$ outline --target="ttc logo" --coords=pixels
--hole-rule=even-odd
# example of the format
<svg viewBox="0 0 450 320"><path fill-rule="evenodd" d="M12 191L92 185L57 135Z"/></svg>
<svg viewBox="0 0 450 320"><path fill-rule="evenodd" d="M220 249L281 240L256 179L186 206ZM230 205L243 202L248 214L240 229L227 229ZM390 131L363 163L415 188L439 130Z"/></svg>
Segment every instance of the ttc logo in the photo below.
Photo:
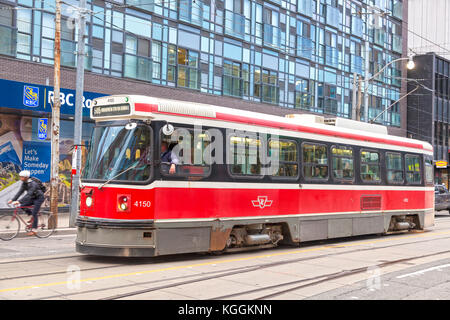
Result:
<svg viewBox="0 0 450 320"><path fill-rule="evenodd" d="M274 200L268 200L268 197L266 196L259 196L258 195L257 200L252 200L252 203L254 207L260 207L258 208L263 209L272 205L273 201Z"/></svg>
<svg viewBox="0 0 450 320"><path fill-rule="evenodd" d="M38 107L39 105L39 88L25 85L24 87L23 102L24 105L30 107Z"/></svg>

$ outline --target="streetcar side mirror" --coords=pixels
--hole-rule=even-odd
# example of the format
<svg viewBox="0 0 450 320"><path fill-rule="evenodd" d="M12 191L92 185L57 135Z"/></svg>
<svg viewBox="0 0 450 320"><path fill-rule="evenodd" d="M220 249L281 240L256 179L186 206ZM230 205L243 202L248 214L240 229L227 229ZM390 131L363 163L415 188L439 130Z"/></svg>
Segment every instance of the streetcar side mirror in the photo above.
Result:
<svg viewBox="0 0 450 320"><path fill-rule="evenodd" d="M138 123L132 122L130 122L126 124L125 127L126 130L131 130L135 128L136 128L137 124Z"/></svg>
<svg viewBox="0 0 450 320"><path fill-rule="evenodd" d="M163 126L162 131L164 134L164 135L168 136L172 135L173 131L174 133L174 126L168 123L167 124Z"/></svg>

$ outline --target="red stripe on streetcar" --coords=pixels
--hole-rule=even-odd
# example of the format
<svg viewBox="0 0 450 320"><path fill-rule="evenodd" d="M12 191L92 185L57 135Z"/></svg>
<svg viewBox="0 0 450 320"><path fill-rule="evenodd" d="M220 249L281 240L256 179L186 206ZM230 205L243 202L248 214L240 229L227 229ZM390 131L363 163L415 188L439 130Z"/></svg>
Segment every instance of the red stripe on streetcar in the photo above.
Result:
<svg viewBox="0 0 450 320"><path fill-rule="evenodd" d="M81 193L80 215L85 216L110 219L124 219L128 220L141 219L189 219L234 218L287 215L316 214L336 214L348 212L359 213L363 216L368 209L380 212L396 210L401 211L425 210L434 206L434 191L416 190L348 190L251 189L241 188L232 189L198 188L157 188L153 189L113 188L107 187L100 189L93 187L93 193ZM130 212L117 211L118 195L130 194ZM377 208L366 208L361 200L368 197L380 197ZM88 194L94 199L94 205L88 208L85 203Z"/></svg>
<svg viewBox="0 0 450 320"><path fill-rule="evenodd" d="M350 133L338 132L331 130L309 127L307 126L281 122L272 120L267 120L242 116L218 112L217 111L215 120L220 120L251 125L255 125L273 128L284 129L295 131L334 137L375 143L379 143L411 148L422 149L428 151L432 151L432 149L427 149L421 144L409 142L397 141L384 138L380 138ZM154 104L140 103L135 103L135 111L156 113L195 118L211 119L211 118L193 115L165 112L158 111L158 105Z"/></svg>
<svg viewBox="0 0 450 320"><path fill-rule="evenodd" d="M135 111L140 112L158 112L158 105L156 104L138 103L135 103Z"/></svg>
<svg viewBox="0 0 450 320"><path fill-rule="evenodd" d="M356 134L339 132L325 129L317 128L294 124L277 122L277 121L252 118L220 113L216 114L217 119L234 122L242 122L253 125L258 125L268 127L273 127L281 129L285 129L302 132L336 137L340 138L370 142L388 144L411 148L424 149L423 145L415 143L396 141L383 138L378 138Z"/></svg>

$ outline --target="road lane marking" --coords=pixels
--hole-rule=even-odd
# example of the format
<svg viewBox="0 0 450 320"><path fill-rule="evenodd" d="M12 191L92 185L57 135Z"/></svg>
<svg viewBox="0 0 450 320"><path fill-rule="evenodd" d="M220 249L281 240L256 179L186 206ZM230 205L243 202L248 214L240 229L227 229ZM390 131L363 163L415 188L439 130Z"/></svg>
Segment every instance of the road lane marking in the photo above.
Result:
<svg viewBox="0 0 450 320"><path fill-rule="evenodd" d="M400 279L407 277L413 277L417 275L422 275L426 273L427 272L436 270L441 271L442 271L442 269L450 267L450 264L444 264L446 265L441 265L433 267L426 269L421 270L411 273L398 276L395 278Z"/></svg>
<svg viewBox="0 0 450 320"><path fill-rule="evenodd" d="M230 259L193 264L156 269L139 271L129 273L115 274L106 276L91 278L81 279L77 281L78 283L95 281L126 277L160 272L177 270L194 268L195 267L210 266L214 264L222 264L236 262L247 261L264 258L268 258L303 253L319 251L336 248L343 248L362 245L408 239L433 236L446 235L450 234L450 230L446 232L432 233L423 233L399 237L360 242L338 245L327 245L315 248L306 249L284 252L280 252L255 256ZM46 283L37 285L35 284L26 286L10 288L0 289L0 293L25 290L37 287L37 288L52 287L52 286L65 285L72 281L61 281L59 282Z"/></svg>

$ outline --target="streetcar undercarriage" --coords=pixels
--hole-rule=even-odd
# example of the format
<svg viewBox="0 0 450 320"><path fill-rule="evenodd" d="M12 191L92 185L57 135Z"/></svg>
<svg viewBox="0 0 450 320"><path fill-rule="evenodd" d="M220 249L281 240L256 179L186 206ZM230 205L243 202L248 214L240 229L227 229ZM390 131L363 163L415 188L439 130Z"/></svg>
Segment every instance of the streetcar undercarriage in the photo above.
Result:
<svg viewBox="0 0 450 320"><path fill-rule="evenodd" d="M134 222L127 227L126 222L121 222L120 226L104 219L77 219L78 231L76 245L76 250L81 253L96 255L148 257L183 253L204 252L216 253L231 252L275 247L279 244L297 245L301 242L374 234L385 234L415 230L422 230L434 224L434 211L424 211L392 213L369 213L349 215L336 214L332 216L320 217L314 216L306 217L261 219L244 221L219 219L202 223L196 222L187 222L155 223L149 221L138 223Z"/></svg>

